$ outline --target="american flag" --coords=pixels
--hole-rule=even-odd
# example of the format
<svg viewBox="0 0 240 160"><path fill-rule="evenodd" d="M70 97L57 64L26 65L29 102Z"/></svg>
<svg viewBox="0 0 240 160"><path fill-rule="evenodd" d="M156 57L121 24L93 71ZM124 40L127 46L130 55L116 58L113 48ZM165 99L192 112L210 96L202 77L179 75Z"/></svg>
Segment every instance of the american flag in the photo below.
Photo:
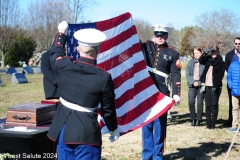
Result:
<svg viewBox="0 0 240 160"><path fill-rule="evenodd" d="M80 58L76 51L77 41L73 36L73 33L79 29L90 28L95 28L104 32L107 36L107 40L102 43L100 47L100 52L97 58L97 65L111 73L114 82L116 98L115 99L115 106L117 114L118 129L121 135L137 129L147 124L168 111L172 107L174 103L173 99L159 92L151 78L146 67L146 65L139 41L139 38L131 14L128 12L113 18L93 23L79 24L69 24L67 47L67 54L74 59ZM98 121L101 128L102 134L109 133L99 110L98 115Z"/></svg>

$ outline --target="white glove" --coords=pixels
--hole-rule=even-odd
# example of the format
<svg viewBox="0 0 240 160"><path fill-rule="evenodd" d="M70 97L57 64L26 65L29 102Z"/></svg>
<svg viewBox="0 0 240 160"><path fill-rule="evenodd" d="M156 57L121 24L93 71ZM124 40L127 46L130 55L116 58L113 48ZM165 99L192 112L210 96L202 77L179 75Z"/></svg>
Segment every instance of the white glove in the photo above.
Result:
<svg viewBox="0 0 240 160"><path fill-rule="evenodd" d="M58 31L65 34L68 28L68 23L66 21L62 21L58 26Z"/></svg>
<svg viewBox="0 0 240 160"><path fill-rule="evenodd" d="M181 100L180 101L180 97L178 95L174 95L173 98L175 101L175 106L179 105Z"/></svg>
<svg viewBox="0 0 240 160"><path fill-rule="evenodd" d="M114 142L115 141L119 138L120 134L118 130L119 129L114 130L116 131L110 132L110 136L111 135L109 139L110 139L110 142Z"/></svg>

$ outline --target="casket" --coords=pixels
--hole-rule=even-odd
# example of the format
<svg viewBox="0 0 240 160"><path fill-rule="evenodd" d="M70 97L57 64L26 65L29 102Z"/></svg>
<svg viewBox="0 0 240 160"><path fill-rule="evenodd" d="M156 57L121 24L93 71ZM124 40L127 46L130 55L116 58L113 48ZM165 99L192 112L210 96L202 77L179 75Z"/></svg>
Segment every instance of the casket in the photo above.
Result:
<svg viewBox="0 0 240 160"><path fill-rule="evenodd" d="M50 124L53 118L56 111L57 105L57 103L53 104L46 104L35 102L31 102L29 103L21 104L14 106L12 106L8 107L6 125L13 125L34 126L38 126L48 124Z"/></svg>

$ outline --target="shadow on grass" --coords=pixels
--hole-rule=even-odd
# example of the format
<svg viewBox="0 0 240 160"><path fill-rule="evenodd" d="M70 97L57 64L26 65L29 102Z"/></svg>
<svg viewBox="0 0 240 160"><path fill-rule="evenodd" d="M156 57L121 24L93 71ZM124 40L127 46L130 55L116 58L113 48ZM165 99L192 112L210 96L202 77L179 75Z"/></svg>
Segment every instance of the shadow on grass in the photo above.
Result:
<svg viewBox="0 0 240 160"><path fill-rule="evenodd" d="M168 125L182 124L185 123L190 122L189 113L184 114L180 115L179 115L177 111L171 111L172 119L172 121L167 123L169 124Z"/></svg>
<svg viewBox="0 0 240 160"><path fill-rule="evenodd" d="M210 142L206 143L199 143L202 144L198 147L186 148L177 149L178 151L179 152L164 155L164 160L174 160L178 159L185 160L210 160L214 157L217 157L227 152L230 145L230 143L217 143ZM210 155L207 155L208 154Z"/></svg>
<svg viewBox="0 0 240 160"><path fill-rule="evenodd" d="M182 124L189 123L189 126L191 122L190 115L189 113L182 114L178 114L178 112L176 111L172 111L174 112L171 112L172 117L172 121L167 123L169 124L167 125L171 125ZM227 121L228 120L218 119L217 118L216 124L216 128L228 128L232 126L230 125L231 126L226 126L224 125ZM201 126L205 126L206 124L206 117L204 112L202 116Z"/></svg>

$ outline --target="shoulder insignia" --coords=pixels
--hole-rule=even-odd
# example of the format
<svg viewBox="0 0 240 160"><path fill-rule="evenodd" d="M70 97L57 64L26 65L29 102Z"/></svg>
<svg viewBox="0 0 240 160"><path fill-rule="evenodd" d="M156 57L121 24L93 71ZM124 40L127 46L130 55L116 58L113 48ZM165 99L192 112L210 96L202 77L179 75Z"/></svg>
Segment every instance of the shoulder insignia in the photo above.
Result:
<svg viewBox="0 0 240 160"><path fill-rule="evenodd" d="M179 58L178 58L176 62L176 66L177 68L181 68L182 66L182 65Z"/></svg>

